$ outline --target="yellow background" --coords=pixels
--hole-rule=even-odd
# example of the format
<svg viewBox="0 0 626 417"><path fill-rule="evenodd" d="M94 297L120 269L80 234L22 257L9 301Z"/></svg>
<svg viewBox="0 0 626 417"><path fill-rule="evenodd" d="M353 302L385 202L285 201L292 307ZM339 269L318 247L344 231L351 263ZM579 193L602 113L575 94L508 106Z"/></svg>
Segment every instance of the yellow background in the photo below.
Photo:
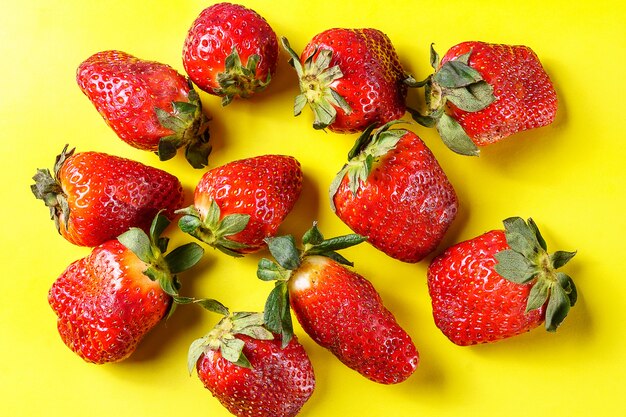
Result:
<svg viewBox="0 0 626 417"><path fill-rule="evenodd" d="M421 351L421 363L414 376L400 385L383 387L346 368L296 328L313 362L318 385L301 416L624 416L625 339L624 218L624 126L626 15L622 1L546 0L517 1L385 1L310 2L254 0L244 2L267 19L279 35L287 36L297 51L315 34L331 27L375 27L389 34L406 69L420 79L430 74L428 51L432 41L441 54L461 40L530 45L542 60L558 91L560 105L557 120L550 127L523 133L483 150L481 158L460 157L445 149L434 131L411 126L433 150L457 191L462 208L441 248L501 226L501 219L510 216L534 217L552 250L578 250L578 254L565 269L577 282L580 299L556 335L540 329L496 344L462 348L451 344L433 324L425 274L429 260L413 265L396 262L366 244L345 251L360 273L371 280ZM67 142L81 151L94 150L120 155L168 170L180 177L189 198L202 172L189 168L181 155L163 164L152 154L134 149L115 137L74 82L76 66L91 54L104 49L120 49L146 59L166 62L182 72L181 47L190 24L209 1L24 1L5 3L0 14L0 130L2 137L2 290L0 294L0 402L4 416L133 416L230 415L186 368L187 345L210 329L219 317L193 306L181 307L169 322L160 324L125 363L97 366L84 363L61 343L46 297L51 284L72 260L88 255L89 249L72 246L58 236L41 201L35 201L29 189L36 168L51 168L55 156ZM327 237L350 232L328 207L327 189L356 137L313 131L308 109L299 118L292 117L292 101L297 92L297 81L282 52L278 73L267 91L253 99L221 107L218 98L201 93L206 110L213 116L211 168L232 160L267 153L291 154L300 160L306 177L302 197L280 231L300 236L316 218ZM181 276L184 294L218 298L235 310L260 310L271 285L255 278L256 263L265 253L235 260L209 249L199 267ZM170 227L173 247L189 239ZM408 99L414 106L420 101L414 90Z"/></svg>

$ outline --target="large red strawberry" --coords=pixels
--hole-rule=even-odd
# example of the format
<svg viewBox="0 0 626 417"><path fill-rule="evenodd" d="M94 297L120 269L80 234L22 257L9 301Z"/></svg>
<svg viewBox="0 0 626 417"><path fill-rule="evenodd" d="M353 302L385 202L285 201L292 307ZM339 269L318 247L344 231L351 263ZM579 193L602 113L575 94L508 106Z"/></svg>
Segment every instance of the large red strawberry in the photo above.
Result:
<svg viewBox="0 0 626 417"><path fill-rule="evenodd" d="M436 126L444 142L457 153L477 156L479 147L488 145L521 131L546 126L554 121L557 109L557 95L549 77L535 53L528 46L493 44L478 42L463 42L451 48L440 61L435 51L431 48L431 62L436 72L425 81L427 102L430 112L425 116L414 114L417 121L427 126Z"/></svg>
<svg viewBox="0 0 626 417"><path fill-rule="evenodd" d="M298 75L301 93L295 100L294 114L298 116L308 102L313 111L315 118L313 125L315 129L324 129L328 127L331 131L350 133L362 131L372 124L379 126L402 117L406 110L405 100L407 92L406 80L410 78L403 69L396 51L388 36L376 29L349 29L335 28L319 33L308 43L299 58L284 37L282 41L283 45L291 57L290 63L294 66Z"/></svg>
<svg viewBox="0 0 626 417"><path fill-rule="evenodd" d="M174 176L164 171L132 160L97 152L74 153L74 149L68 151L66 146L56 160L53 175L46 169L39 169L34 177L35 184L30 187L36 197L43 200L48 207L60 234L70 242L77 245L93 247L112 239L132 227L138 227L147 231L156 214L163 209L170 219L183 202L183 189L179 180Z"/></svg>
<svg viewBox="0 0 626 417"><path fill-rule="evenodd" d="M68 347L86 361L98 364L121 361L132 354L141 340L172 309L172 297L176 298L179 285L175 274L190 268L202 257L203 251L199 245L192 243L179 247L165 256L167 238L159 236L170 222L159 214L155 219L149 236L139 229L135 228L93 249L89 255L72 263L58 278L51 287L48 297L49 304L58 316L57 325L60 336Z"/></svg>
<svg viewBox="0 0 626 417"><path fill-rule="evenodd" d="M277 283L267 300L265 310L266 324L272 331L282 334L283 340L289 340L293 332L290 314L290 305L305 332L321 346L328 349L345 365L373 381L384 384L392 384L404 381L415 371L419 360L419 355L410 337L398 323L392 313L384 306L380 296L372 284L360 275L344 266L352 264L335 251L363 241L363 237L354 234L325 240L315 225L303 238L304 250L297 250L292 235L268 239L268 246L276 262L264 258L259 262L258 277L263 280L273 280Z"/></svg>
<svg viewBox="0 0 626 417"><path fill-rule="evenodd" d="M236 98L246 98L266 88L276 70L279 51L276 34L264 18L254 11L241 5L223 2L215 4L203 10L193 23L186 37L183 50L183 65L191 80L201 89L209 93L222 97L222 104L226 105Z"/></svg>
<svg viewBox="0 0 626 417"><path fill-rule="evenodd" d="M80 64L76 76L79 87L90 100L107 123L120 138L135 148L157 152L161 160L171 159L179 148L185 148L185 155L190 164L196 168L201 168L207 165L207 159L212 147L209 142L208 119L203 113L199 97L186 78L168 65L158 62L143 60L122 51L109 50L96 53Z"/></svg>
<svg viewBox="0 0 626 417"><path fill-rule="evenodd" d="M196 186L193 205L180 211L183 215L178 222L181 230L214 247L234 256L256 251L265 246L264 239L275 235L279 226L292 209L300 195L303 176L299 162L291 156L275 155L264 155L230 162L206 172Z"/></svg>
<svg viewBox="0 0 626 417"><path fill-rule="evenodd" d="M289 417L297 415L302 407L312 394L315 386L315 378L313 368L305 350L294 336L285 346L281 346L281 341L263 326L263 313L233 313L222 319L214 329L205 336L193 342L189 350L188 365L190 374L195 369L204 386L233 414L240 417Z"/></svg>
<svg viewBox="0 0 626 417"><path fill-rule="evenodd" d="M359 139L349 155L349 161L337 175L330 188L331 206L340 219L346 223L354 232L368 237L368 242L391 257L406 262L418 262L437 247L457 213L458 203L455 191L432 153L417 135L407 130L390 128L394 121L373 132L368 128Z"/></svg>
<svg viewBox="0 0 626 417"><path fill-rule="evenodd" d="M572 279L564 273L555 271L574 256L575 252L559 251L549 254L545 242L531 218L527 224L522 218L509 218L504 221L505 230L494 230L469 240L456 244L434 259L428 270L428 286L432 301L435 324L454 344L465 345L491 342L514 336L537 327L545 320L545 326L548 331L555 331L576 301L577 293Z"/></svg>

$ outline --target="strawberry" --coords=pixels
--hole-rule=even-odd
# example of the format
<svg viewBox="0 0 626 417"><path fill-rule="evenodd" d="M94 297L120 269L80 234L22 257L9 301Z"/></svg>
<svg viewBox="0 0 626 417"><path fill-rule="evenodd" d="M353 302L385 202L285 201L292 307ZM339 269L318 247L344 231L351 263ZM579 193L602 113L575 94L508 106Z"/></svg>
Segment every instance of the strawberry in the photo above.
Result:
<svg viewBox="0 0 626 417"><path fill-rule="evenodd" d="M77 71L76 79L81 90L89 99L107 123L123 141L138 149L156 151L161 160L171 159L180 147L185 147L185 155L190 164L196 168L206 167L211 147L209 143L208 118L203 114L199 97L186 78L168 65L158 62L143 60L121 51L110 50L96 53L80 64Z"/></svg>
<svg viewBox="0 0 626 417"><path fill-rule="evenodd" d="M531 330L545 321L545 328L549 331L555 331L576 301L577 291L571 278L564 273L555 271L574 256L575 252L559 251L549 254L545 242L533 220L529 219L527 223L521 218L515 217L504 220L505 230L493 230L472 239L456 244L434 259L428 269L428 286L432 301L435 324L456 345L468 345L493 342Z"/></svg>
<svg viewBox="0 0 626 417"><path fill-rule="evenodd" d="M112 239L132 227L138 227L147 231L153 219L159 211L163 210L170 219L183 202L183 189L179 180L174 176L162 170L127 159L98 152L90 152L74 153L74 149L67 151L67 144L61 154L57 156L52 175L48 169L39 169L34 177L35 184L30 187L36 198L43 200L50 210L51 217L55 222L58 232L70 242L77 245L93 247Z"/></svg>
<svg viewBox="0 0 626 417"><path fill-rule="evenodd" d="M266 20L254 11L238 4L218 3L203 10L190 27L183 47L183 65L191 80L203 91L222 97L222 105L228 105L235 97L247 98L266 88L276 70L279 53L278 41L275 33Z"/></svg>
<svg viewBox="0 0 626 417"><path fill-rule="evenodd" d="M451 48L440 61L436 52L431 48L431 63L436 71L420 85L426 85L426 100L430 113L424 117L414 112L415 120L427 126L436 126L444 142L455 152L466 155L478 155L480 147L494 143L521 131L546 126L554 121L557 109L557 96L551 81L535 53L528 46L492 44L481 42L463 42Z"/></svg>
<svg viewBox="0 0 626 417"><path fill-rule="evenodd" d="M205 386L232 414L242 417L285 417L297 415L302 407L312 394L315 386L315 377L311 363L304 349L294 336L286 346L281 346L281 341L263 326L263 313L235 313L228 315L218 323L214 329L205 336L193 342L189 350L188 363L189 373L195 368L198 376Z"/></svg>
<svg viewBox="0 0 626 417"><path fill-rule="evenodd" d="M390 122L372 133L372 127L368 128L357 141L348 158L348 162L337 175L330 188L331 206L340 219L356 233L367 236L368 242L391 257L406 262L418 262L437 247L457 213L458 203L455 191L434 156L419 137L411 131L400 129L389 129L396 122Z"/></svg>
<svg viewBox="0 0 626 417"><path fill-rule="evenodd" d="M286 38L282 38L282 44L291 57L290 63L295 69L298 75L301 94L296 97L294 110L295 116L299 115L308 102L315 116L313 127L317 129L329 129L336 132L349 133L359 132L373 124L380 126L392 120L401 118L406 110L405 100L407 92L406 80L410 78L403 70L396 51L388 36L376 29L347 29L335 28L317 34L305 47L300 58L290 46Z"/></svg>
<svg viewBox="0 0 626 417"><path fill-rule="evenodd" d="M384 306L380 296L372 284L360 275L344 266L352 264L335 251L364 241L362 236L354 234L325 240L315 225L303 237L304 250L297 250L293 237L289 235L268 239L268 246L276 262L264 258L259 262L258 277L263 280L275 280L276 284L266 303L265 320L269 329L282 335L284 344L294 334L290 314L290 305L305 332L319 345L330 350L342 363L373 381L384 384L392 384L404 381L412 374L418 365L419 355L409 335L397 322L393 314Z"/></svg>
<svg viewBox="0 0 626 417"><path fill-rule="evenodd" d="M234 256L257 251L265 246L264 238L275 235L279 226L292 209L300 195L303 176L299 162L291 156L275 155L264 155L230 162L206 172L196 186L193 205L178 212L183 214L178 223L181 230L226 253Z"/></svg>
<svg viewBox="0 0 626 417"><path fill-rule="evenodd" d="M121 361L132 354L143 337L172 310L172 298L176 298L179 285L176 274L193 266L202 256L204 250L195 243L184 245L164 256L168 240L160 235L170 222L163 215L157 215L151 228L150 237L140 229L132 228L115 239L108 241L93 249L89 255L74 262L61 274L51 287L48 297L49 304L58 316L57 327L60 335L65 344L85 361L98 364ZM183 299L183 303L190 301Z"/></svg>

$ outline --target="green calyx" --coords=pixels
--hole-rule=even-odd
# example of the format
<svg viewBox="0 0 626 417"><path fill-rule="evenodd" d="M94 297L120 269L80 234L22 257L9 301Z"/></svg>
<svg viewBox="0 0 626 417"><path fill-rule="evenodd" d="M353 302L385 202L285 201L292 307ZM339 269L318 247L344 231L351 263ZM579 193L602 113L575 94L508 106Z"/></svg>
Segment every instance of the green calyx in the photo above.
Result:
<svg viewBox="0 0 626 417"><path fill-rule="evenodd" d="M306 57L304 64L300 61L299 56L291 47L287 39L283 37L281 41L284 48L290 56L289 62L297 72L301 94L296 97L294 107L294 116L300 115L306 104L310 106L314 114L313 128L318 129L324 129L334 122L339 108L348 115L353 111L346 101L331 85L336 81L344 76L338 65L330 66L333 51L324 49L314 51L310 56Z"/></svg>
<svg viewBox="0 0 626 417"><path fill-rule="evenodd" d="M175 133L160 139L156 153L161 161L169 160L175 156L179 148L185 148L185 156L190 165L197 169L205 168L208 163L208 157L212 149L210 142L209 119L203 112L200 97L190 84L190 90L188 94L189 102L172 102L172 113L159 108L154 109L157 117L162 126Z"/></svg>
<svg viewBox="0 0 626 417"><path fill-rule="evenodd" d="M251 364L244 354L243 349L245 344L243 340L234 337L239 334L246 335L255 339L262 340L274 340L274 335L264 325L264 313L237 312L230 314L227 309L224 313L225 317L205 336L196 340L190 345L187 362L189 374L193 373L197 363L202 354L210 350L219 351L224 359L242 367L251 368Z"/></svg>
<svg viewBox="0 0 626 417"><path fill-rule="evenodd" d="M303 248L299 249L292 235L269 238L265 238L274 260L263 258L258 262L257 277L264 281L275 281L275 287L270 293L266 302L264 312L264 320L267 328L273 332L281 335L283 347L287 345L293 336L293 328L290 309L288 282L293 272L298 269L305 257L315 255L328 257L341 264L352 266L351 262L336 251L354 246L366 240L366 237L356 234L350 234L326 239L319 230L316 223L306 232L302 239Z"/></svg>
<svg viewBox="0 0 626 417"><path fill-rule="evenodd" d="M257 92L264 90L269 84L271 80L271 75L269 71L265 80L261 80L257 78L256 73L258 64L261 58L258 54L250 55L245 66L242 63L235 45L230 55L226 58L224 66L224 72L217 74L217 81L220 86L213 91L222 98L222 106L227 106L235 97L248 98Z"/></svg>
<svg viewBox="0 0 626 417"><path fill-rule="evenodd" d="M566 273L556 271L575 256L576 252L557 251L551 254L547 252L547 246L536 225L531 218L526 222L518 216L504 220L504 224L507 243L510 249L499 252L495 257L498 262L495 266L495 271L509 281L520 284L534 283L531 288L526 308L527 312L541 308L546 302L545 327L547 331L555 331L565 318L571 307L575 305L577 298L577 292L573 280Z"/></svg>
<svg viewBox="0 0 626 417"><path fill-rule="evenodd" d="M392 121L374 131L374 125L369 127L361 134L348 154L348 161L335 177L329 189L330 204L333 211L335 211L334 198L345 176L348 176L350 189L353 195L356 195L362 183L366 181L370 174L375 163L382 157L395 148L400 139L408 132L404 129L390 129L394 124L403 123L399 121Z"/></svg>
<svg viewBox="0 0 626 417"><path fill-rule="evenodd" d="M191 206L175 212L182 215L178 224L180 229L184 232L209 245L227 254L236 257L242 257L242 251L250 248L251 246L229 239L229 237L243 231L246 227L250 219L250 215L244 214L233 214L227 215L221 218L221 210L215 200L212 200L207 213L203 218L195 206Z"/></svg>
<svg viewBox="0 0 626 417"><path fill-rule="evenodd" d="M426 80L418 82L411 78L404 81L411 87L424 88L427 109L425 114L413 109L408 109L415 121L426 127L436 127L443 141L451 150L462 155L473 156L479 156L479 151L476 145L466 133L458 122L448 115L445 110L448 101L460 109L467 112L476 112L482 110L495 101L492 86L485 81L480 73L469 65L471 51L447 62L440 66L439 56L431 44L431 66L435 69L435 73L429 76Z"/></svg>
<svg viewBox="0 0 626 417"><path fill-rule="evenodd" d="M74 154L75 149L68 150L68 145L66 144L62 151L56 158L53 170L53 174L47 169L38 169L36 173L32 178L35 182L31 186L31 190L36 198L42 200L49 209L51 218L54 222L58 232L62 221L67 229L70 219L70 209L67 201L67 197L63 190L58 175L62 166L68 158Z"/></svg>
<svg viewBox="0 0 626 417"><path fill-rule="evenodd" d="M153 221L148 235L142 229L134 227L117 237L118 241L131 251L142 261L149 265L143 273L152 280L158 282L165 293L173 298L174 303L168 315L172 315L175 304L188 304L197 300L179 296L180 283L177 277L178 273L188 270L200 261L205 251L197 243L189 243L179 247L166 254L169 238L160 236L171 222L160 211Z"/></svg>

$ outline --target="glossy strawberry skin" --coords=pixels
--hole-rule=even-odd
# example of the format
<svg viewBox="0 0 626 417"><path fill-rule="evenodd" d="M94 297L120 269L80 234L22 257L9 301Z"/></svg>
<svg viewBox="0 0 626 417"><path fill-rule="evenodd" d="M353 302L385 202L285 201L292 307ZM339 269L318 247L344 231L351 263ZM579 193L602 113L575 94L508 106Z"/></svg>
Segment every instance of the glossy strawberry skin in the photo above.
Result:
<svg viewBox="0 0 626 417"><path fill-rule="evenodd" d="M284 349L278 336L273 340L258 340L239 333L236 337L245 342L243 353L250 362L252 368L245 368L224 359L219 351L209 349L201 356L196 365L198 376L205 386L235 416L257 417L287 417L297 415L304 404L312 394L315 386L315 377L311 363L302 345L294 337Z"/></svg>
<svg viewBox="0 0 626 417"><path fill-rule="evenodd" d="M255 78L262 83L275 73L279 54L277 37L273 30L264 18L254 11L238 4L223 3L215 4L203 10L193 23L187 34L183 50L183 65L190 78L199 88L208 93L220 95L221 86L218 79L220 74L226 71L226 60L236 46L241 62L245 65L251 56L256 54L261 58L256 67ZM251 94L255 91L247 91Z"/></svg>
<svg viewBox="0 0 626 417"><path fill-rule="evenodd" d="M159 108L169 113L173 111L172 102L187 102L190 89L187 79L171 67L162 63L144 60L121 51L110 50L96 53L80 64L77 71L77 82L81 90L90 100L107 123L117 134L120 138L135 148L153 151L157 151L160 139L175 133L161 125L154 109Z"/></svg>
<svg viewBox="0 0 626 417"><path fill-rule="evenodd" d="M469 59L469 66L477 70L486 82L492 86L495 101L482 110L475 112L467 112L460 109L448 101L448 112L463 128L469 137L479 146L485 146L521 131L545 126L553 122L556 116L558 100L553 84L535 53L528 46L514 45L491 44L480 42L463 42L451 48L441 60L441 65L461 55L471 52Z"/></svg>
<svg viewBox="0 0 626 417"><path fill-rule="evenodd" d="M368 242L391 257L405 262L414 263L420 261L437 247L456 216L458 208L458 201L455 191L432 153L414 132L406 131L395 148L390 151L375 164L366 181L361 182L355 196L350 189L350 178L346 174L333 198L336 215L356 233L368 237Z"/></svg>
<svg viewBox="0 0 626 417"><path fill-rule="evenodd" d="M329 258L317 256L308 256L303 259L301 266L293 273L288 285L291 307L303 329L315 342L331 351L341 362L375 382L386 384L398 383L407 379L415 370L419 361L419 355L410 337L400 326L393 315L383 304L380 296L371 283L361 276Z"/></svg>
<svg viewBox="0 0 626 417"><path fill-rule="evenodd" d="M294 157L279 155L264 155L230 162L206 172L196 187L194 195L194 204L201 217L206 217L212 200L220 207L221 218L231 214L246 214L250 216L250 220L243 231L228 237L229 239L250 246L241 252L247 253L257 251L266 244L262 241L267 237L274 236L282 222L292 209L299 197L302 187L303 176L300 164Z"/></svg>
<svg viewBox="0 0 626 417"><path fill-rule="evenodd" d="M495 257L496 253L509 249L503 230L493 230L470 240L454 245L433 260L428 270L428 287L432 302L434 320L438 328L454 343L461 346L492 342L524 333L538 326L543 322L545 314L545 306L527 313L525 311L532 284L517 284L507 280L494 271L494 266L497 262Z"/></svg>
<svg viewBox="0 0 626 417"><path fill-rule="evenodd" d="M168 217L173 218L173 211L181 207L183 200L183 189L179 180L174 176L162 170L127 159L98 152L84 152L71 155L63 164L58 173L58 179L70 209L69 221L60 216L59 232L69 241L77 245L93 247L112 239L132 227L138 227L147 231L156 214L163 209Z"/></svg>
<svg viewBox="0 0 626 417"><path fill-rule="evenodd" d="M404 80L406 76L394 47L387 35L376 29L351 29L335 28L319 33L309 42L301 54L302 63L318 49L326 49L332 51L330 66L338 65L343 75L330 86L344 98L352 110L350 114L338 107L335 121L328 126L331 131L346 133L360 132L372 124L379 126L402 117L406 110L405 102L407 90Z"/></svg>
<svg viewBox="0 0 626 417"><path fill-rule="evenodd" d="M48 297L49 304L58 316L57 327L61 338L68 347L86 361L98 364L121 361L133 353L141 339L166 315L171 303L171 297L164 293L158 283L150 279L142 273L148 266L117 240L111 240L91 250L91 254L74 262L62 273L51 287Z"/></svg>

